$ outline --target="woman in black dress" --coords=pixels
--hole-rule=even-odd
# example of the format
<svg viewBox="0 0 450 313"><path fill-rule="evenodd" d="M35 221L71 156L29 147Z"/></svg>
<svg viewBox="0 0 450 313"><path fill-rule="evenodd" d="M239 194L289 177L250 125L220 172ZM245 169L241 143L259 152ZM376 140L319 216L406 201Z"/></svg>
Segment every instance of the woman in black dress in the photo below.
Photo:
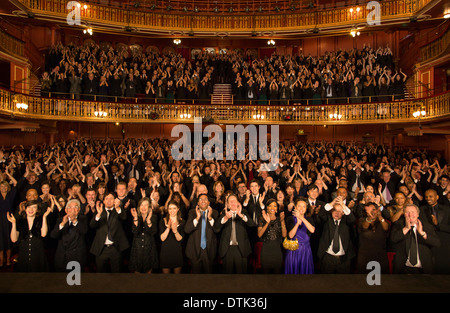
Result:
<svg viewBox="0 0 450 313"><path fill-rule="evenodd" d="M17 272L44 272L48 271L48 262L45 251L44 244L44 238L48 234L47 216L51 213L52 207L48 207L45 213L42 216L37 199L26 202L25 210L16 217L12 214L8 213L8 220L12 224L10 237L13 243L18 243L18 260L14 270Z"/></svg>
<svg viewBox="0 0 450 313"><path fill-rule="evenodd" d="M12 187L7 181L0 182L0 235L0 267L5 266L5 256L6 258L6 265L8 268L11 264L11 250L12 246L10 236L11 225L8 221L7 216L8 213L12 213L15 199L17 192L16 186L17 182L15 179ZM5 172L9 174L6 170Z"/></svg>
<svg viewBox="0 0 450 313"><path fill-rule="evenodd" d="M187 84L185 79L181 78L176 82L176 95L177 103L186 103L187 97Z"/></svg>
<svg viewBox="0 0 450 313"><path fill-rule="evenodd" d="M160 220L159 226L161 243L160 260L160 265L163 274L170 274L172 270L174 274L180 274L183 266L183 251L182 242L184 238L184 226L185 222L181 217L181 212L176 202L170 201L168 204L168 208L165 217Z"/></svg>
<svg viewBox="0 0 450 313"><path fill-rule="evenodd" d="M260 219L258 227L258 237L262 239L261 258L261 266L264 274L268 274L272 273L281 275L283 267L283 254L282 243L287 234L285 222L285 218L284 212L281 211L278 216L279 206L276 199L270 198L266 204L266 210L262 210L262 219Z"/></svg>
<svg viewBox="0 0 450 313"><path fill-rule="evenodd" d="M385 221L377 204L373 203L367 203L365 206L365 212L358 222L359 247L357 256L356 267L356 272L360 274L367 274L371 269L367 270L367 264L372 261L378 262L381 266L381 274L389 274L389 266L387 250L387 242L389 231L389 223Z"/></svg>
<svg viewBox="0 0 450 313"><path fill-rule="evenodd" d="M130 271L138 273L151 273L153 269L158 268L158 257L157 248L155 240L155 235L157 232L157 216L153 214L150 204L150 198L142 198L139 203L137 209L132 208L131 213L133 217L132 231L133 235L133 240L131 248L129 267Z"/></svg>

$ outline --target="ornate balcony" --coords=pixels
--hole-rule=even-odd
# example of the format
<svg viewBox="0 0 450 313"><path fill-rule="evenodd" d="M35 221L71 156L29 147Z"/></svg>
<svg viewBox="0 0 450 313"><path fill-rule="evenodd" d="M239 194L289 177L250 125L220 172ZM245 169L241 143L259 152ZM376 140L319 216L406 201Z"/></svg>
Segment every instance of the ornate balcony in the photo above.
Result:
<svg viewBox="0 0 450 313"><path fill-rule="evenodd" d="M313 1L294 7L287 1L269 1L245 3L235 3L233 11L223 3L219 9L217 2L209 1L169 1L157 1L155 5L136 6L128 4L114 5L115 1L110 1L109 5L86 2L86 7L82 6L80 10L82 24L110 30L122 31L126 30L157 35L191 35L191 31L197 35L218 36L245 35L258 34L262 36L269 35L275 31L280 35L307 34L315 30L326 31L326 30L343 31L356 25L367 26L367 17L373 8L366 9L366 5L360 5L357 10L350 11L349 7L336 7L332 4L322 5L322 7L308 6ZM407 22L415 14L433 0L392 0L379 2L382 24ZM17 0L36 18L62 22L66 24L66 17L69 11L67 7L67 1L57 0L36 1L32 0Z"/></svg>
<svg viewBox="0 0 450 313"><path fill-rule="evenodd" d="M419 99L399 101L350 104L308 104L302 105L293 103L260 105L213 104L147 103L142 102L137 99L131 103L104 102L54 98L39 97L16 93L0 88L0 112L4 117L31 120L132 123L193 123L195 118L200 118L204 121L213 122L219 124L268 124L291 125L332 125L367 124L404 123L416 123L419 118L423 121L432 121L450 118L450 92ZM425 115L415 116L414 112L424 112Z"/></svg>

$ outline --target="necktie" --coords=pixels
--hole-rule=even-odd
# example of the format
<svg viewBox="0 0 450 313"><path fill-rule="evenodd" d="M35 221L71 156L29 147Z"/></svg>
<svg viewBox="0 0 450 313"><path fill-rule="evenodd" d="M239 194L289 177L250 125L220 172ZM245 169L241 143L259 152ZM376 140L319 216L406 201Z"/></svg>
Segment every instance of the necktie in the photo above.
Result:
<svg viewBox="0 0 450 313"><path fill-rule="evenodd" d="M432 213L436 218L437 220L438 216L438 213L437 206L433 206L435 207L432 207Z"/></svg>
<svg viewBox="0 0 450 313"><path fill-rule="evenodd" d="M357 175L357 186L361 191L361 182L360 175Z"/></svg>
<svg viewBox="0 0 450 313"><path fill-rule="evenodd" d="M107 238L111 241L112 241L111 232L110 233L111 229L111 219L110 217L112 209L108 209L107 212L107 222L108 226L107 231Z"/></svg>
<svg viewBox="0 0 450 313"><path fill-rule="evenodd" d="M414 226L413 225L410 231L410 257L409 255L410 262L412 265L416 265L417 263L417 252L418 254L416 236L414 230Z"/></svg>
<svg viewBox="0 0 450 313"><path fill-rule="evenodd" d="M385 191L386 197L386 201L389 202L393 199L392 198L391 194L387 185L386 184Z"/></svg>
<svg viewBox="0 0 450 313"><path fill-rule="evenodd" d="M201 248L204 249L206 248L206 217L205 219L206 212L202 212L202 218L201 235Z"/></svg>
<svg viewBox="0 0 450 313"><path fill-rule="evenodd" d="M232 222L232 226L231 241L231 245L237 245L236 232L235 219L235 215L233 212Z"/></svg>
<svg viewBox="0 0 450 313"><path fill-rule="evenodd" d="M339 251L339 224L337 220L335 222L335 229L333 241L333 245L332 249L334 253L338 253Z"/></svg>

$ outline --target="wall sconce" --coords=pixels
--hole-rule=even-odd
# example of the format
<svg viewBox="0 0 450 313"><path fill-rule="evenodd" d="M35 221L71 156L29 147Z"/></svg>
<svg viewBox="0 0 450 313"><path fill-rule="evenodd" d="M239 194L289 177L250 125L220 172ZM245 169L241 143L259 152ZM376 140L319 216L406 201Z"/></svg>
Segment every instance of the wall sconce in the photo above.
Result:
<svg viewBox="0 0 450 313"><path fill-rule="evenodd" d="M181 40L179 39L175 39L173 40L174 44L179 45L181 42Z"/></svg>
<svg viewBox="0 0 450 313"><path fill-rule="evenodd" d="M84 35L85 34L88 34L92 36L93 32L93 29L90 27L89 27L83 30Z"/></svg>
<svg viewBox="0 0 450 313"><path fill-rule="evenodd" d="M266 43L270 46L271 45L275 45L275 41L271 39L272 40L270 40Z"/></svg>
<svg viewBox="0 0 450 313"><path fill-rule="evenodd" d="M262 120L266 117L263 115L259 114L255 114L254 116L253 114L253 119L258 120Z"/></svg>
<svg viewBox="0 0 450 313"><path fill-rule="evenodd" d="M107 112L101 111L95 111L94 114L95 116L101 118L101 117L105 117L109 114Z"/></svg>
<svg viewBox="0 0 450 313"><path fill-rule="evenodd" d="M351 36L354 37L361 35L360 34L360 32L356 30L352 30L350 33Z"/></svg>
<svg viewBox="0 0 450 313"><path fill-rule="evenodd" d="M183 119L189 118L190 119L191 118L191 114L185 113L184 114L180 114L180 118Z"/></svg>
<svg viewBox="0 0 450 313"><path fill-rule="evenodd" d="M28 104L24 103L16 103L16 105L17 109L22 110L27 110L28 108Z"/></svg>
<svg viewBox="0 0 450 313"><path fill-rule="evenodd" d="M335 120L341 120L342 116L343 115L335 113L333 114L329 114L329 118Z"/></svg>

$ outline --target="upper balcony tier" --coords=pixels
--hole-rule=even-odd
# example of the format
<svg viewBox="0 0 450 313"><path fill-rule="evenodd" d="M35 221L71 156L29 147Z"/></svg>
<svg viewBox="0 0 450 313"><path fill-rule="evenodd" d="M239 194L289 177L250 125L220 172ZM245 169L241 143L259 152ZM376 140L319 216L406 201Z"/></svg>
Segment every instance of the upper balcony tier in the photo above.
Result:
<svg viewBox="0 0 450 313"><path fill-rule="evenodd" d="M271 0L244 2L218 1L182 1L167 0L150 2L134 1L123 3L116 1L80 1L80 13L82 26L90 26L100 30L136 32L142 34L182 36L269 36L274 34L283 36L332 32L349 32L349 28L356 29L363 31L368 25L368 21L375 12L375 6L367 4L350 6L346 5L338 6L336 2L328 3L320 5L312 1L305 2L279 1ZM426 7L432 4L433 0L392 0L377 2L382 25L395 24L409 22L415 15ZM66 24L68 13L73 10L68 8L66 0L48 0L44 1L24 0L17 0L29 16L54 23L58 22Z"/></svg>
<svg viewBox="0 0 450 313"><path fill-rule="evenodd" d="M234 104L150 103L138 101L126 103L91 101L41 97L15 93L5 89L0 89L0 114L9 118L36 120L95 122L130 123L194 123L195 118L219 124L268 124L291 125L334 125L359 124L414 123L437 121L450 118L450 91L434 96L410 100L364 103L336 104L316 104L312 103L300 104L293 102L260 105L256 104Z"/></svg>

